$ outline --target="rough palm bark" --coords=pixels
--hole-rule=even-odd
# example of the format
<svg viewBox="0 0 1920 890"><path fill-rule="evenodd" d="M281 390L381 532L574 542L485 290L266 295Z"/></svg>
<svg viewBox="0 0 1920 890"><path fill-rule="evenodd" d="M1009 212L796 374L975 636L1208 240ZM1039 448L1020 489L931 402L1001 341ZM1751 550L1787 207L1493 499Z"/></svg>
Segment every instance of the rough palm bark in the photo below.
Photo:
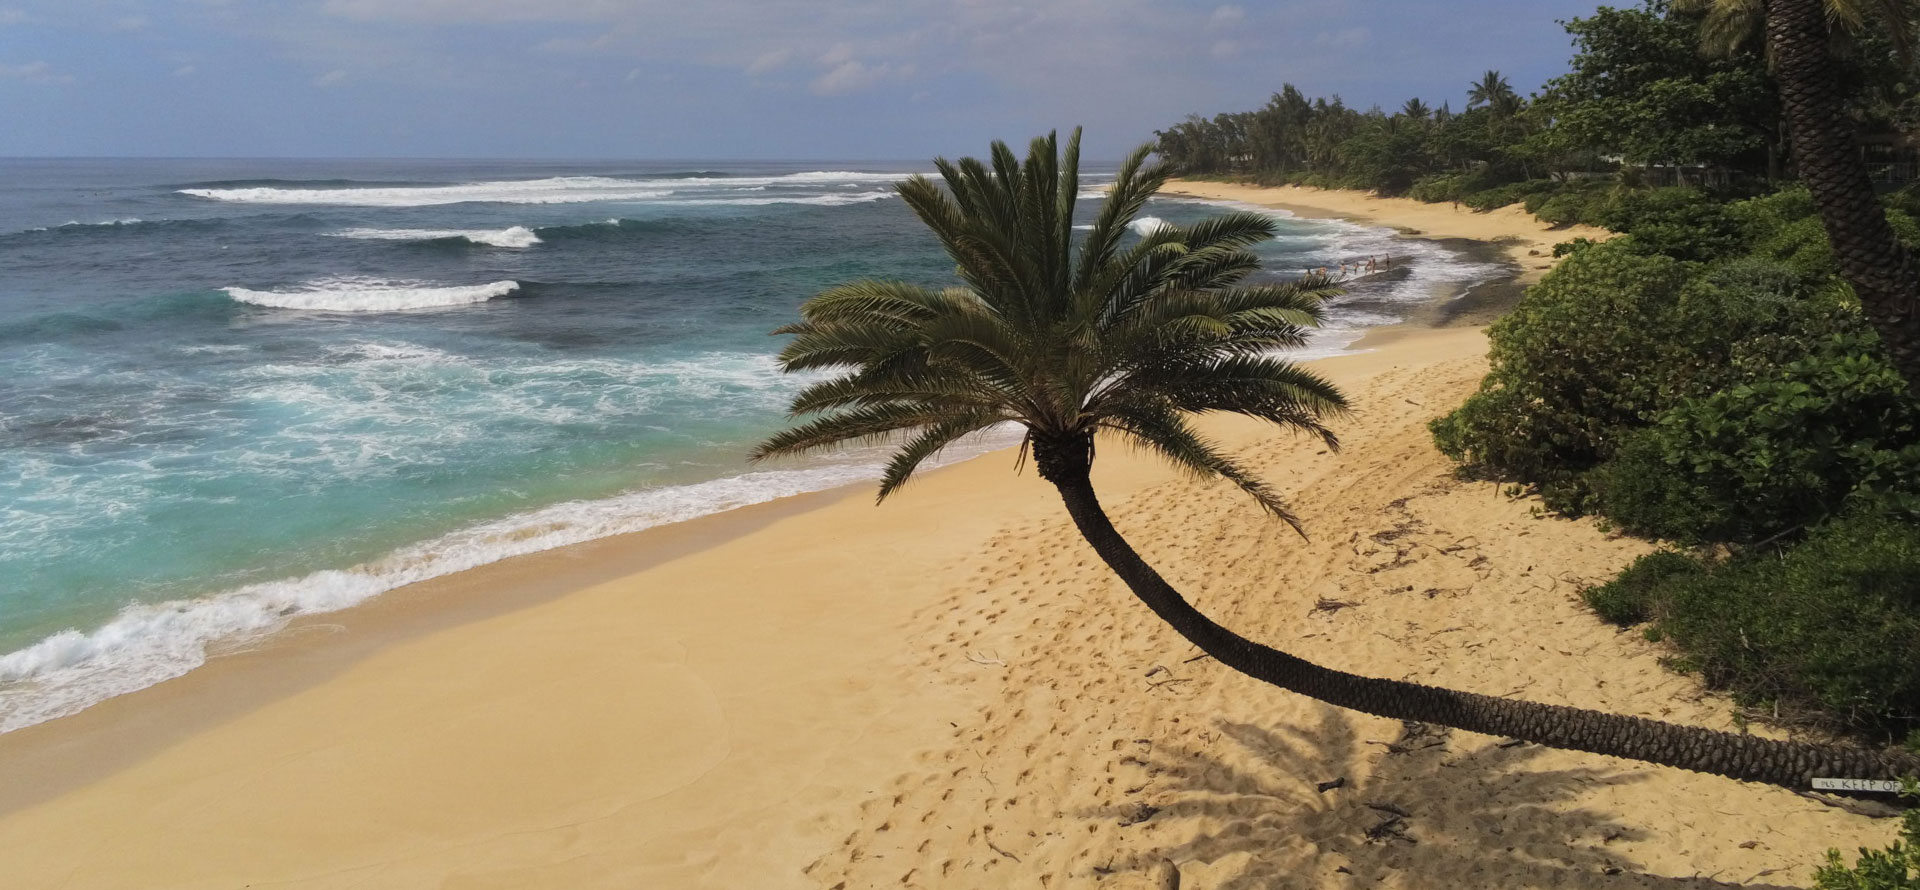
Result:
<svg viewBox="0 0 1920 890"><path fill-rule="evenodd" d="M1241 636L1213 621L1193 606L1137 554L1104 514L1090 480L1092 438L1081 435L1033 440L1033 453L1038 473L1057 488L1077 528L1103 560L1144 604L1185 638L1225 666L1272 685L1345 708L1387 718L1428 722L1496 736L1518 738L1552 747L1621 757L1803 791L1815 777L1890 779L1920 774L1920 757L1902 753L1785 742L1576 708L1508 699L1393 680L1365 677L1323 667Z"/></svg>
<svg viewBox="0 0 1920 890"><path fill-rule="evenodd" d="M1799 174L1809 190L1831 242L1842 277L1852 285L1865 314L1879 334L1891 361L1916 392L1920 392L1920 299L1920 271L1913 256L1896 238L1869 178L1853 123L1845 114L1823 0L1765 0L1766 33Z"/></svg>

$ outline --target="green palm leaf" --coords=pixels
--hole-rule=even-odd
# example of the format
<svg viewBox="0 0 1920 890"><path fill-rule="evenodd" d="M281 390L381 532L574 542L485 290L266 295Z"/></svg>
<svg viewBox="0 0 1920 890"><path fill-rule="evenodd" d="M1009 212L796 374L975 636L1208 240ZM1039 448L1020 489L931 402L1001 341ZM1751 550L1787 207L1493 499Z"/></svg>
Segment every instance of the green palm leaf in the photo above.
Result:
<svg viewBox="0 0 1920 890"><path fill-rule="evenodd" d="M1079 131L1062 145L1053 134L1033 141L1023 162L1003 143L995 143L987 159L936 160L937 179L915 176L898 185L899 195L950 255L962 287L933 289L897 281L857 280L828 289L801 306L801 320L778 331L793 337L778 357L783 371L831 371L834 376L807 386L791 403L796 425L768 439L755 453L756 460L858 442L891 441L898 445L881 485L882 498L899 489L926 460L960 439L1004 422L1020 423L1037 445L1091 439L1097 429L1118 434L1192 472L1228 479L1276 515L1294 522L1277 495L1190 427L1188 418L1199 413L1234 412L1335 441L1325 423L1345 412L1345 402L1333 386L1270 353L1299 346L1322 318L1322 302L1337 291L1324 280L1250 283L1260 264L1251 248L1274 237L1275 222L1264 214L1236 212L1136 235L1130 225L1171 173L1142 147L1127 157L1083 237L1073 228L1079 189Z"/></svg>

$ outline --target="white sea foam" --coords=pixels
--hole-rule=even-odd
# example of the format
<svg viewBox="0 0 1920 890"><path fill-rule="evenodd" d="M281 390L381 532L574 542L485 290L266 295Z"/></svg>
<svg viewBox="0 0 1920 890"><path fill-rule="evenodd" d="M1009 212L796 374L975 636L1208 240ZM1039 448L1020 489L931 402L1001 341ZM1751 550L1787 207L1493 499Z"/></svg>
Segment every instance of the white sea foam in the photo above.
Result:
<svg viewBox="0 0 1920 890"><path fill-rule="evenodd" d="M1169 225L1166 221L1160 218L1151 216L1139 216L1130 221L1128 225L1137 233L1141 235L1146 235Z"/></svg>
<svg viewBox="0 0 1920 890"><path fill-rule="evenodd" d="M472 202L527 204L555 204L609 201L642 201L673 194L668 181L647 182L603 177L581 176L519 181L497 181L438 186L405 186L317 189L262 187L224 189L194 188L180 190L181 194L227 202L266 204L315 204L390 207L428 206Z"/></svg>
<svg viewBox="0 0 1920 890"><path fill-rule="evenodd" d="M474 285L449 286L417 281L397 281L358 277L339 277L317 280L292 290L259 291L238 287L222 288L235 301L273 308L335 312L390 312L476 304L512 293L520 287L517 281L506 280Z"/></svg>
<svg viewBox="0 0 1920 890"><path fill-rule="evenodd" d="M692 484L637 491L602 500L569 502L466 528L359 566L247 586L198 599L128 606L106 624L88 633L72 628L0 657L0 734L71 714L101 701L177 677L204 663L211 652L235 649L286 626L294 616L339 611L403 585L522 555L681 521L785 497L878 478L880 468L872 462L752 473ZM1006 441L993 435L947 458L960 459Z"/></svg>
<svg viewBox="0 0 1920 890"><path fill-rule="evenodd" d="M1429 240L1404 236L1394 229L1367 225L1343 219L1302 219L1290 211L1243 202L1180 196L1156 197L1157 202L1196 204L1266 215L1291 224L1274 240L1295 254L1305 254L1314 265L1334 269L1342 262L1364 262L1367 258L1390 259L1392 268L1407 270L1402 278L1381 277L1384 285L1368 283L1366 276L1348 286L1355 289L1350 299L1379 303L1424 303L1447 291L1461 296L1474 284L1489 280L1507 271L1504 265L1470 260L1458 252ZM1305 360L1352 353L1352 345L1365 335L1367 329L1400 321L1398 316L1353 308L1336 302L1329 306L1324 325L1313 332L1306 348L1287 352L1290 359ZM1150 216L1134 220L1136 230Z"/></svg>
<svg viewBox="0 0 1920 890"><path fill-rule="evenodd" d="M717 197L713 198L677 198L652 202L670 206L703 206L726 205L754 206L784 204L827 206L842 206L883 200L892 197L894 193L889 191L871 191L852 194L806 195L766 197L738 198Z"/></svg>
<svg viewBox="0 0 1920 890"><path fill-rule="evenodd" d="M595 176L552 177L535 180L512 180L426 186L383 186L332 188L293 188L271 187L180 189L179 194L226 202L265 204L308 204L391 207L429 206L471 202L526 204L554 204L600 202L647 202L690 191L696 194L771 186L818 187L833 185L857 187L897 181L909 174L819 171L767 177L683 178L677 179L629 179Z"/></svg>
<svg viewBox="0 0 1920 890"><path fill-rule="evenodd" d="M367 240L422 241L448 239L463 239L477 245L505 248L528 248L543 242L532 229L522 226L514 226L501 230L400 229L355 228L332 234L336 237Z"/></svg>

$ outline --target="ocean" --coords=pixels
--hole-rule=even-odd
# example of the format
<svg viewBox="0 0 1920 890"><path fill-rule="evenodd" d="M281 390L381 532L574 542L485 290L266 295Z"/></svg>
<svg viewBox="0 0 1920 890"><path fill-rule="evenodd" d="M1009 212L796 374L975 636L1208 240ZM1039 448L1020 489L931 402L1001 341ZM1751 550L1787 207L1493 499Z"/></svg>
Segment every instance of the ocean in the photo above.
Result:
<svg viewBox="0 0 1920 890"><path fill-rule="evenodd" d="M939 286L952 280L951 264L890 188L927 164L845 163L0 159L0 733L52 719L190 671L213 649L275 631L297 615L339 610L407 583L535 551L877 477L878 452L857 450L812 461L749 467L745 451L781 423L786 402L802 382L775 373L773 330L817 290L854 277L895 277ZM1301 359L1341 353L1365 331L1504 271L1435 242L1400 239L1389 229L1279 215L1283 234L1260 249L1272 276L1391 252L1396 271L1356 282ZM1193 199L1159 198L1138 225L1192 221L1223 208ZM1091 217L1111 167L1086 174L1081 212ZM988 437L955 457L1005 443Z"/></svg>

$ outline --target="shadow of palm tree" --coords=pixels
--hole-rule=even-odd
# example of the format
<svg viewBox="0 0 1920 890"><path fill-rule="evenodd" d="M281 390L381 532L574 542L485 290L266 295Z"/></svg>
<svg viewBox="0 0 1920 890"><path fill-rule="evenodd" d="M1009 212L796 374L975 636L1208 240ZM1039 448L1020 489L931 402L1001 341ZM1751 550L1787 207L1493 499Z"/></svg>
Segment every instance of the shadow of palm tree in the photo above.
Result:
<svg viewBox="0 0 1920 890"><path fill-rule="evenodd" d="M1082 814L1136 824L1151 819L1159 829L1144 837L1173 835L1185 840L1147 847L1109 862L1101 871L1145 872L1165 858L1180 866L1201 862L1219 890L1269 890L1281 887L1372 886L1404 870L1410 886L1551 887L1569 890L1780 888L1774 885L1642 874L1630 856L1612 845L1651 840L1646 832L1579 803L1583 794L1597 786L1641 781L1644 775L1589 768L1546 770L1528 767L1546 749L1509 743L1451 751L1450 731L1408 722L1396 739L1362 739L1346 713L1328 707L1316 728L1268 727L1222 721L1214 748L1230 745L1240 749L1224 757L1205 751L1153 753L1148 759L1152 806L1136 803Z"/></svg>

